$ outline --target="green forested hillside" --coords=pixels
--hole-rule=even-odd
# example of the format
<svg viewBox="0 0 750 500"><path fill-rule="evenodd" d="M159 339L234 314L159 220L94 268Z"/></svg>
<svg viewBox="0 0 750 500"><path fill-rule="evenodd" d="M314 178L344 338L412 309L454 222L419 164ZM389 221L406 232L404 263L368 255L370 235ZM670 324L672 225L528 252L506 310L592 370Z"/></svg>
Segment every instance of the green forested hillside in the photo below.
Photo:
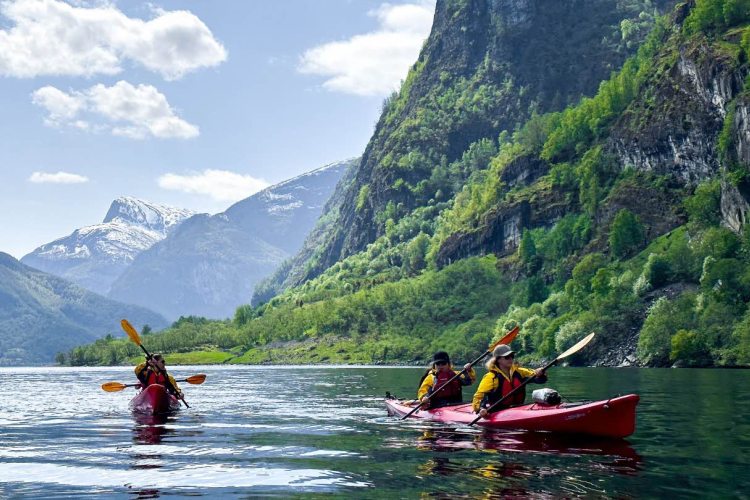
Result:
<svg viewBox="0 0 750 500"><path fill-rule="evenodd" d="M400 208L396 196L362 183L353 209L383 227L363 250L335 262L317 276L257 307L241 306L231 323L186 319L148 340L153 346L170 352L199 350L227 352L222 360L241 362L382 362L425 360L438 347L465 359L482 349L490 339L517 323L523 325L516 347L528 358L548 358L592 329L599 333L597 345L572 362L615 365L630 364L704 366L750 364L750 235L743 224L748 214L750 149L748 62L750 53L750 0L698 0L679 3L669 15L657 19L648 38L624 65L598 86L597 94L559 111L542 114L531 108L525 123L504 128L496 138L453 142L448 136L446 147L462 143L465 150L448 162L413 154L431 176L425 183L399 187L451 185L445 197L418 196ZM136 354L133 347L116 340L73 350L74 363L102 363ZM405 144L429 143L428 127L405 127L408 118L397 119L390 102L380 121L393 119ZM414 76L391 102L406 102L414 87ZM439 74L424 80L438 86ZM559 2L573 9L575 0ZM473 124L469 118L457 131ZM486 95L489 104L499 97Z"/></svg>
<svg viewBox="0 0 750 500"><path fill-rule="evenodd" d="M51 364L56 353L67 350L84 342L89 342L109 334L118 334L118 317L129 317L141 324L148 324L155 328L161 328L167 325L167 321L159 315L146 309L113 301L88 291L68 281L26 266L7 254L0 252L0 365Z"/></svg>

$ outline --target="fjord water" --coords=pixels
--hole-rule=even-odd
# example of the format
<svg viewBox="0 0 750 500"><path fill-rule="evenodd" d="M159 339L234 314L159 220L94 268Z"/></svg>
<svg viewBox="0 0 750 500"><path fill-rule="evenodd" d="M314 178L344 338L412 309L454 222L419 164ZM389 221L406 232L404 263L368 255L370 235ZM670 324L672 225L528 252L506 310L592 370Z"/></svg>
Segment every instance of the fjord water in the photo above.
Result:
<svg viewBox="0 0 750 500"><path fill-rule="evenodd" d="M175 367L172 371L178 378L201 372L209 374L205 385L182 385L190 407L164 419L133 416L126 407L133 390L107 394L98 388L105 381L134 382L131 368L0 368L0 498L118 497L147 498L196 495L233 497L262 496L343 496L359 498L411 498L421 496L586 496L646 497L678 496L747 497L750 486L750 370L702 370L555 368L548 383L569 400L596 399L633 392L641 395L636 434L626 440L563 438L541 433L492 432L413 421L405 422L386 416L381 397L387 392L411 397L422 370L413 368L339 367Z"/></svg>

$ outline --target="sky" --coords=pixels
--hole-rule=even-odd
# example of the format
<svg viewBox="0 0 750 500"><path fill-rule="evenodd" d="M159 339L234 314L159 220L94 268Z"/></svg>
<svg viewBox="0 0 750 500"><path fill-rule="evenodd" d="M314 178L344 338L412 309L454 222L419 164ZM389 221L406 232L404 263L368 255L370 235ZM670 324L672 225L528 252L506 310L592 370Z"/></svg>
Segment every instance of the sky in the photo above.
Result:
<svg viewBox="0 0 750 500"><path fill-rule="evenodd" d="M215 214L263 188L327 164L361 155L372 133L385 97L400 86L431 28L435 0L323 0L104 1L98 0L1 0L0 5L0 250L19 258L40 245L71 233L74 229L101 222L112 200L120 196L132 196L153 202Z"/></svg>

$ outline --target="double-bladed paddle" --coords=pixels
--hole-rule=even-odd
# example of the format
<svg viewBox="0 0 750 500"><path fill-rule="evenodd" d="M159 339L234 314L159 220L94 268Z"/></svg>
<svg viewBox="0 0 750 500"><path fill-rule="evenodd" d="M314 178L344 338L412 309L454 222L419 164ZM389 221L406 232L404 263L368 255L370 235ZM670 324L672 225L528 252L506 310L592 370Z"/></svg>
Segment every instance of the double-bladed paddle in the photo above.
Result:
<svg viewBox="0 0 750 500"><path fill-rule="evenodd" d="M486 351L469 364L472 367L488 355L498 346L504 344L510 344L516 337L519 331L519 326L516 326L499 340L493 344L489 346L488 350ZM466 372L466 367L459 372L453 376L453 377L433 391L428 397L427 395L428 400L439 392L453 381ZM420 402L418 406L417 406L407 414L402 417L401 420L406 419L420 409L425 402Z"/></svg>
<svg viewBox="0 0 750 500"><path fill-rule="evenodd" d="M101 386L104 391L109 392L118 392L123 390L129 387L138 387L142 385L141 383L135 384L124 384L117 382L106 382ZM178 382L186 382L190 384L198 385L203 383L206 378L206 374L197 374L184 379L176 380Z"/></svg>
<svg viewBox="0 0 750 500"><path fill-rule="evenodd" d="M121 319L121 326L131 340L143 350L146 356L147 360L151 360L152 356L143 345L136 329L131 325L127 319ZM189 408L188 404L180 393L172 384L169 378L169 376L157 367L156 369L163 374L168 387L174 394L177 397Z"/></svg>
<svg viewBox="0 0 750 500"><path fill-rule="evenodd" d="M579 351L589 343L594 338L595 334L592 332L573 346L559 355L552 361L542 368L542 372L546 372L550 368L555 365L561 360ZM529 377L518 386L488 408L487 409L488 414L492 412L492 410L498 406L528 384L535 377ZM469 426L473 425L483 417L477 416L472 422L468 424Z"/></svg>

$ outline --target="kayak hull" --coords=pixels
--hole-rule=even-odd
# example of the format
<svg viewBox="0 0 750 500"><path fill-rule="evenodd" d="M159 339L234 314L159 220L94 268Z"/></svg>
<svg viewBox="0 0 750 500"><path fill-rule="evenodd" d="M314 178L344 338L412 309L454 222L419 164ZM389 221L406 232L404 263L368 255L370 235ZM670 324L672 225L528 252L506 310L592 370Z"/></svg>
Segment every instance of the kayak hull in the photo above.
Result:
<svg viewBox="0 0 750 500"><path fill-rule="evenodd" d="M151 384L133 397L129 404L132 411L144 414L153 415L167 413L176 410L180 408L179 400L168 392L164 385L157 384Z"/></svg>
<svg viewBox="0 0 750 500"><path fill-rule="evenodd" d="M558 405L547 405L535 403L502 410L491 414L490 418L477 421L476 425L487 428L528 430L570 434L578 434L614 438L624 438L635 432L636 409L639 399L639 395L631 394L606 400L580 403L565 403ZM428 410L420 410L413 414L411 418L455 424L469 424L477 415L473 412L471 403ZM414 408L394 399L386 399L385 403L389 414L402 417Z"/></svg>

